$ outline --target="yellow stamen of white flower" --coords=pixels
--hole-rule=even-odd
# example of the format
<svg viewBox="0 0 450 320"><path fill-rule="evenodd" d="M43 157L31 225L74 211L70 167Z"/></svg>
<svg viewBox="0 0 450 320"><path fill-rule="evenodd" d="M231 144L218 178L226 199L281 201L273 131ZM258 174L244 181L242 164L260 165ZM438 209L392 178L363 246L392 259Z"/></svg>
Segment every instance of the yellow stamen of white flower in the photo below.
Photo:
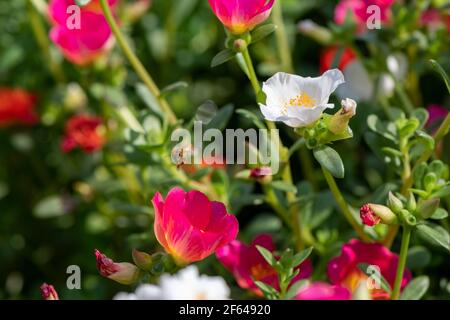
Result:
<svg viewBox="0 0 450 320"><path fill-rule="evenodd" d="M288 100L284 105L282 109L283 113L287 113L287 108L290 107L297 107L312 108L316 106L317 104L316 100L306 93L301 93L295 97Z"/></svg>

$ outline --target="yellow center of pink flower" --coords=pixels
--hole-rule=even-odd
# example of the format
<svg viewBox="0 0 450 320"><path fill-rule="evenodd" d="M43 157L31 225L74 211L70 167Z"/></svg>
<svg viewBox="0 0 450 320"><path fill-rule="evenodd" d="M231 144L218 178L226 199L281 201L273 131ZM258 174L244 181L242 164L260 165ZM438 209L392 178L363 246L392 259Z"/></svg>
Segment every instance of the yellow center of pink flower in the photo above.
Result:
<svg viewBox="0 0 450 320"><path fill-rule="evenodd" d="M250 270L250 272L255 280L259 281L260 280L269 276L277 274L276 273L276 271L271 267L267 265L260 264L253 266Z"/></svg>

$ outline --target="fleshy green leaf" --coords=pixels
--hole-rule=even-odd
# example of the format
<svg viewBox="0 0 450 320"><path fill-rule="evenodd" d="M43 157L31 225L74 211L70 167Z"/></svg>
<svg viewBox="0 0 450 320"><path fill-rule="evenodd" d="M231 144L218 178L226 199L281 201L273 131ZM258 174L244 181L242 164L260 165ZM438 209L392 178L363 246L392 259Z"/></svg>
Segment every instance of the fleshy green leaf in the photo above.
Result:
<svg viewBox="0 0 450 320"><path fill-rule="evenodd" d="M213 59L211 63L211 67L213 68L218 66L232 59L236 56L236 54L233 50L229 49L225 49L217 54Z"/></svg>
<svg viewBox="0 0 450 320"><path fill-rule="evenodd" d="M413 270L423 268L427 266L430 263L431 259L431 254L427 248L420 246L416 246L409 249L408 252L406 264L407 268Z"/></svg>
<svg viewBox="0 0 450 320"><path fill-rule="evenodd" d="M313 150L314 156L319 163L332 174L335 178L344 178L345 172L344 165L340 156L335 150L330 147L326 146L322 146Z"/></svg>
<svg viewBox="0 0 450 320"><path fill-rule="evenodd" d="M251 35L252 35L252 39L251 43L255 43L265 38L277 30L277 26L273 24L267 24L265 25L260 26L253 31Z"/></svg>
<svg viewBox="0 0 450 320"><path fill-rule="evenodd" d="M210 129L212 128L221 130L225 129L234 111L234 106L230 104L228 104L220 109L217 113L215 117L206 125L205 130Z"/></svg>
<svg viewBox="0 0 450 320"><path fill-rule="evenodd" d="M236 113L241 115L246 118L250 120L260 129L267 129L263 122L261 120L257 115L250 111L246 109L238 109L237 108Z"/></svg>
<svg viewBox="0 0 450 320"><path fill-rule="evenodd" d="M302 263L309 257L313 250L313 247L310 247L306 249L294 255L294 256L292 259L292 265L294 268L301 264Z"/></svg>
<svg viewBox="0 0 450 320"><path fill-rule="evenodd" d="M274 267L276 265L277 261L273 254L268 250L266 248L257 245L256 247L257 249L261 254L270 266Z"/></svg>
<svg viewBox="0 0 450 320"><path fill-rule="evenodd" d="M183 89L188 87L188 83L187 83L183 81L179 81L177 82L176 82L167 86L161 90L161 96L166 96L171 93L178 90Z"/></svg>
<svg viewBox="0 0 450 320"><path fill-rule="evenodd" d="M448 217L448 211L442 208L438 208L430 218L436 220L440 220L444 219Z"/></svg>
<svg viewBox="0 0 450 320"><path fill-rule="evenodd" d="M441 246L450 251L450 236L446 230L442 227L438 225L429 223L417 225L417 229L419 234L425 239L431 242Z"/></svg>
<svg viewBox="0 0 450 320"><path fill-rule="evenodd" d="M430 283L428 276L421 276L412 280L404 289L399 299L402 300L420 300L425 294L429 287Z"/></svg>
<svg viewBox="0 0 450 320"><path fill-rule="evenodd" d="M278 180L280 181L277 181L271 182L270 186L276 189L281 190L287 192L297 193L297 189L295 186L284 181Z"/></svg>
<svg viewBox="0 0 450 320"><path fill-rule="evenodd" d="M430 60L430 62L434 70L440 74L444 81L446 85L449 92L450 94L450 80L447 74L443 68L441 67L439 63L438 63L434 60Z"/></svg>

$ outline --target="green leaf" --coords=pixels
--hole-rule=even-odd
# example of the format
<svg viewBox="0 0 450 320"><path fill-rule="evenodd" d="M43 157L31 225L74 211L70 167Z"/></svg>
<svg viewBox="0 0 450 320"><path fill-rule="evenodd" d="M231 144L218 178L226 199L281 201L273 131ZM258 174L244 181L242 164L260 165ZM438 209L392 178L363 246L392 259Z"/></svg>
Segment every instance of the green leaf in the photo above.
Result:
<svg viewBox="0 0 450 320"><path fill-rule="evenodd" d="M358 263L358 268L365 274L369 277L373 279L378 283L379 283L381 288L385 291L390 294L391 292L391 288L388 282L380 273L379 278L378 280L377 278L378 274L369 272L371 265L366 263L360 263L359 265Z"/></svg>
<svg viewBox="0 0 450 320"><path fill-rule="evenodd" d="M33 213L35 217L42 218L51 218L61 216L65 214L63 199L58 195L53 195L48 197L41 200L34 208Z"/></svg>
<svg viewBox="0 0 450 320"><path fill-rule="evenodd" d="M213 68L218 66L232 59L236 56L236 54L233 50L229 49L225 49L217 54L213 59L211 63L211 67Z"/></svg>
<svg viewBox="0 0 450 320"><path fill-rule="evenodd" d="M203 123L203 124L207 124L216 116L218 112L218 108L216 104L211 100L206 101L206 102L199 106L195 115L194 119Z"/></svg>
<svg viewBox="0 0 450 320"><path fill-rule="evenodd" d="M265 297L269 299L273 299L277 298L278 294L278 292L276 289L269 285L263 282L259 281L254 281L255 285L264 293Z"/></svg>
<svg viewBox="0 0 450 320"><path fill-rule="evenodd" d="M446 85L449 92L450 94L450 80L447 74L443 68L441 67L439 63L438 63L434 60L430 60L430 62L434 70L440 74L444 81Z"/></svg>
<svg viewBox="0 0 450 320"><path fill-rule="evenodd" d="M435 192L430 196L434 197L439 198L445 198L450 195L450 186L447 186Z"/></svg>
<svg viewBox="0 0 450 320"><path fill-rule="evenodd" d="M267 129L263 122L262 121L257 115L250 111L246 109L238 109L237 108L236 113L239 114L253 122L259 129Z"/></svg>
<svg viewBox="0 0 450 320"><path fill-rule="evenodd" d="M367 121L368 127L374 132L394 142L396 142L396 138L393 134L389 132L388 127L388 126L379 119L378 116L372 114L368 116Z"/></svg>
<svg viewBox="0 0 450 320"><path fill-rule="evenodd" d="M419 276L411 281L404 289L399 298L401 300L420 300L425 294L429 287L430 283L428 276Z"/></svg>
<svg viewBox="0 0 450 320"><path fill-rule="evenodd" d="M440 199L438 198L434 198L436 199L432 199L421 201L418 206L417 210L420 215L425 219L427 219L431 217L437 209L438 208L440 203Z"/></svg>
<svg viewBox="0 0 450 320"><path fill-rule="evenodd" d="M78 6L82 7L87 5L93 0L75 0L75 2Z"/></svg>
<svg viewBox="0 0 450 320"><path fill-rule="evenodd" d="M139 96L148 108L156 114L162 116L163 116L163 114L160 108L160 105L156 97L154 97L146 86L142 83L138 83L135 87L137 95Z"/></svg>
<svg viewBox="0 0 450 320"><path fill-rule="evenodd" d="M292 259L292 267L294 268L301 264L302 263L309 257L313 250L313 247L310 247L306 249L294 255L294 256Z"/></svg>
<svg viewBox="0 0 450 320"><path fill-rule="evenodd" d="M412 270L424 268L425 267L430 263L431 259L431 254L427 248L420 246L411 247L408 251L406 264L407 268Z"/></svg>
<svg viewBox="0 0 450 320"><path fill-rule="evenodd" d="M265 38L271 34L276 31L277 27L275 24L268 24L260 26L253 31L251 35L252 36L252 40L251 42L252 44L257 42Z"/></svg>
<svg viewBox="0 0 450 320"><path fill-rule="evenodd" d="M429 118L429 114L427 110L423 108L420 108L413 111L412 116L419 120L420 124L420 128L423 128L427 122Z"/></svg>
<svg viewBox="0 0 450 320"><path fill-rule="evenodd" d="M289 300L293 298L298 294L302 287L306 286L309 284L309 280L303 279L301 280L300 280L291 285L287 292L286 293L285 299Z"/></svg>
<svg viewBox="0 0 450 320"><path fill-rule="evenodd" d="M270 183L270 186L274 188L275 189L281 190L287 192L297 193L297 188L293 185L281 180L277 181L274 181Z"/></svg>
<svg viewBox="0 0 450 320"><path fill-rule="evenodd" d="M221 131L226 128L227 125L234 111L234 107L232 104L228 104L220 109L217 113L215 117L206 125L205 130L215 128L213 129L218 129Z"/></svg>
<svg viewBox="0 0 450 320"><path fill-rule="evenodd" d="M289 148L288 155L288 159L292 157L292 155L296 152L302 147L305 145L305 139L303 138L299 138L301 139L297 139L297 141Z"/></svg>
<svg viewBox="0 0 450 320"><path fill-rule="evenodd" d="M438 208L430 218L436 220L440 220L444 219L448 217L448 211L442 208Z"/></svg>
<svg viewBox="0 0 450 320"><path fill-rule="evenodd" d="M180 82L176 82L167 86L161 90L161 96L164 97L173 92L178 90L187 88L189 84L183 81L178 81Z"/></svg>
<svg viewBox="0 0 450 320"><path fill-rule="evenodd" d="M338 178L344 178L345 172L344 165L340 156L335 150L330 147L326 146L322 146L313 150L313 154L317 161L335 177Z"/></svg>
<svg viewBox="0 0 450 320"><path fill-rule="evenodd" d="M450 236L446 230L442 227L438 225L430 223L426 223L417 225L418 234L430 242L441 246L450 251Z"/></svg>
<svg viewBox="0 0 450 320"><path fill-rule="evenodd" d="M257 249L267 262L269 265L273 267L277 264L277 260L271 252L262 246L256 245L256 247Z"/></svg>

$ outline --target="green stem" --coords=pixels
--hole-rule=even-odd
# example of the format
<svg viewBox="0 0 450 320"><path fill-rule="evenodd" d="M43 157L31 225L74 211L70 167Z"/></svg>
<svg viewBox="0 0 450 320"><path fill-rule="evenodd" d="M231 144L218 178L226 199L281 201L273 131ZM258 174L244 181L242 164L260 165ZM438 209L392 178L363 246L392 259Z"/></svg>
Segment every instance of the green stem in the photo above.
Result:
<svg viewBox="0 0 450 320"><path fill-rule="evenodd" d="M242 54L248 70L248 76L253 88L255 94L258 99L261 89L261 87L254 68L251 57L249 53L248 48L246 48L246 49L242 51Z"/></svg>
<svg viewBox="0 0 450 320"><path fill-rule="evenodd" d="M50 48L50 42L48 38L47 32L37 11L32 2L28 1L27 5L28 13L33 32L36 39L41 49L46 60L47 60L49 69L52 75L56 82L64 82L65 80L64 75L59 64L55 60L51 53Z"/></svg>
<svg viewBox="0 0 450 320"><path fill-rule="evenodd" d="M276 38L279 56L281 61L282 70L286 72L293 73L294 71L293 63L286 30L282 12L282 0L276 0L275 3L272 14L274 24L277 26L276 34Z"/></svg>
<svg viewBox="0 0 450 320"><path fill-rule="evenodd" d="M329 171L322 167L323 174L334 197L342 213L346 219L357 233L362 240L366 242L371 242L371 240L364 231L362 227L354 218L347 203L339 189L333 176L329 172Z"/></svg>
<svg viewBox="0 0 450 320"><path fill-rule="evenodd" d="M400 293L403 276L406 263L407 256L411 234L411 228L407 227L404 227L402 236L402 240L400 254L398 264L394 286L391 297L392 300L398 300Z"/></svg>
<svg viewBox="0 0 450 320"><path fill-rule="evenodd" d="M177 119L171 108L166 100L162 97L159 89L151 76L147 71L141 62L131 49L115 20L108 5L107 0L100 0L100 2L103 12L108 23L126 57L138 75L144 83L148 88L151 94L155 97L159 104L162 110L166 115L170 123L173 124L177 122Z"/></svg>
<svg viewBox="0 0 450 320"><path fill-rule="evenodd" d="M291 192L287 192L287 196L288 204L290 207L290 215L293 221L293 225L292 225L296 242L296 246L299 250L303 248L302 241L300 231L301 230L300 223L299 210L298 206L294 204L296 199L295 194ZM255 94L258 101L261 91L261 87L255 71L251 57L247 47L242 52L243 57L248 70L248 76L252 85ZM279 143L281 149L282 155L281 159L287 163L283 171L282 176L284 181L290 184L293 182L291 170L289 162L288 153L282 143L280 138ZM277 129L274 123L270 121L266 121L267 127L270 129Z"/></svg>
<svg viewBox="0 0 450 320"><path fill-rule="evenodd" d="M289 215L287 211L280 203L278 198L275 193L273 189L266 185L264 187L263 185L263 190L266 196L266 200L267 202L273 209L278 215L288 228L292 228L291 221L289 218Z"/></svg>

